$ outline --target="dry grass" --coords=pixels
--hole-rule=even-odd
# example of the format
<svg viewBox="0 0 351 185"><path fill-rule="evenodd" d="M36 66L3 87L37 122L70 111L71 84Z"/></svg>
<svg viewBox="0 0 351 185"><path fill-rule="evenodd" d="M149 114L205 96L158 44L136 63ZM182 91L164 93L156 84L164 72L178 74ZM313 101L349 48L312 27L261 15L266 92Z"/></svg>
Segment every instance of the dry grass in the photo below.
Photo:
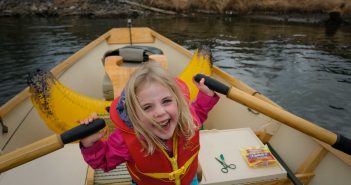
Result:
<svg viewBox="0 0 351 185"><path fill-rule="evenodd" d="M230 10L240 12L248 12L257 10L260 11L289 11L312 12L316 12L314 11L322 12L339 11L343 13L351 13L351 0L144 0L145 3L151 6L159 7L160 8L171 9L180 11L185 10L204 10L215 11L221 13L227 10Z"/></svg>

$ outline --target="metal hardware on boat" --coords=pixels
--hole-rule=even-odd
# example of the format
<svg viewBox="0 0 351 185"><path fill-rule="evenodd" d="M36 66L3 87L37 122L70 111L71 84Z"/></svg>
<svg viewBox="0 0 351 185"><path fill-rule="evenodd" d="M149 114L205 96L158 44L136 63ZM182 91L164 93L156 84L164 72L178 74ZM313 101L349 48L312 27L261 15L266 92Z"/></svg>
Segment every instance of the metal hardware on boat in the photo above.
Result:
<svg viewBox="0 0 351 185"><path fill-rule="evenodd" d="M132 45L132 33L131 32L132 22L130 18L127 20L129 31L130 45Z"/></svg>
<svg viewBox="0 0 351 185"><path fill-rule="evenodd" d="M2 118L0 116L0 124L2 128L2 133L5 134L3 133L8 133L8 128L3 122Z"/></svg>
<svg viewBox="0 0 351 185"><path fill-rule="evenodd" d="M250 108L248 108L248 111L256 115L260 114L260 113ZM252 96L255 96L257 94L262 94L260 92L256 91L252 93Z"/></svg>
<svg viewBox="0 0 351 185"><path fill-rule="evenodd" d="M252 96L255 96L257 94L262 94L260 92L256 91L252 93Z"/></svg>
<svg viewBox="0 0 351 185"><path fill-rule="evenodd" d="M249 112L250 112L256 115L260 114L260 113L250 108L247 108Z"/></svg>

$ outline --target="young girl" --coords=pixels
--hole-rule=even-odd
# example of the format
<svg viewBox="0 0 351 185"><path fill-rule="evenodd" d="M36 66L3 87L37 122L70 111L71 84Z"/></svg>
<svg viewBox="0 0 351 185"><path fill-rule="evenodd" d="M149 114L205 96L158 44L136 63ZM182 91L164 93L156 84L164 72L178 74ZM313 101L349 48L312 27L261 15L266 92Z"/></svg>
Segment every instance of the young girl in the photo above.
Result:
<svg viewBox="0 0 351 185"><path fill-rule="evenodd" d="M131 75L121 96L115 99L110 108L110 116L117 128L109 137L106 141L100 140L104 133L97 133L81 140L81 151L86 162L94 169L98 168L107 171L114 169L118 165L126 161L128 170L134 182L139 185L144 184L154 185L161 184L198 184L197 180L196 171L198 166L199 138L199 129L207 118L207 114L218 101L219 97L204 84L204 78L198 83L194 82L199 89L199 93L196 100L190 105L189 102L189 92L185 83L172 77L162 68L158 64L149 63L142 66ZM97 117L94 116L81 122L87 124Z"/></svg>

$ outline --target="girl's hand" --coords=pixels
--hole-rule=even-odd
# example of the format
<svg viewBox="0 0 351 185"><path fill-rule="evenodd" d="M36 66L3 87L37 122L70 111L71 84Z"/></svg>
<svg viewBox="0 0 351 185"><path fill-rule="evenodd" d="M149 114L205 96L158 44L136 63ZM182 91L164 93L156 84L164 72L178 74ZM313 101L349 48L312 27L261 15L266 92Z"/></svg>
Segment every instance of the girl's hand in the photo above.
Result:
<svg viewBox="0 0 351 185"><path fill-rule="evenodd" d="M193 83L196 85L199 90L209 96L214 96L214 94L215 94L213 90L209 89L204 83L205 83L205 79L203 77L198 84L193 78Z"/></svg>
<svg viewBox="0 0 351 185"><path fill-rule="evenodd" d="M98 132L84 138L80 141L84 148L86 148L91 147L94 143L98 141L105 135L106 131L106 129L104 129L103 132ZM93 113L90 117L80 121L79 120L80 124L89 124L93 121L97 119L98 117L96 113Z"/></svg>

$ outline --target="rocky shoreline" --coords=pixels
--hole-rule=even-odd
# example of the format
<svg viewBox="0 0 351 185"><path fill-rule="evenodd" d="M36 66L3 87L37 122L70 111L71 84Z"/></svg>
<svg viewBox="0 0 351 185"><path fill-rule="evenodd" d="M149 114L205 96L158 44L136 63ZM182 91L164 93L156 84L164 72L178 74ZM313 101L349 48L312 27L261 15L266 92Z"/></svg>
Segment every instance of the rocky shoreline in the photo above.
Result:
<svg viewBox="0 0 351 185"><path fill-rule="evenodd" d="M302 9L282 9L282 11L274 10L274 8L268 8L265 10L259 9L255 10L247 9L243 10L235 9L219 9L217 4L215 8L207 7L202 7L199 5L197 9L191 9L186 7L180 8L175 5L171 6L172 0L163 0L166 2L171 2L166 5L160 1L140 0L62 0L0 0L0 17L19 16L38 16L45 17L68 16L99 17L130 17L145 16L157 14L165 14L179 16L197 16L201 15L226 16L245 16L257 19L266 19L280 21L314 23L330 22L338 24L347 23L351 22L351 16L348 12L349 6L341 3L341 8L336 8L330 7L331 11L325 11L326 8L316 9L309 11Z"/></svg>

